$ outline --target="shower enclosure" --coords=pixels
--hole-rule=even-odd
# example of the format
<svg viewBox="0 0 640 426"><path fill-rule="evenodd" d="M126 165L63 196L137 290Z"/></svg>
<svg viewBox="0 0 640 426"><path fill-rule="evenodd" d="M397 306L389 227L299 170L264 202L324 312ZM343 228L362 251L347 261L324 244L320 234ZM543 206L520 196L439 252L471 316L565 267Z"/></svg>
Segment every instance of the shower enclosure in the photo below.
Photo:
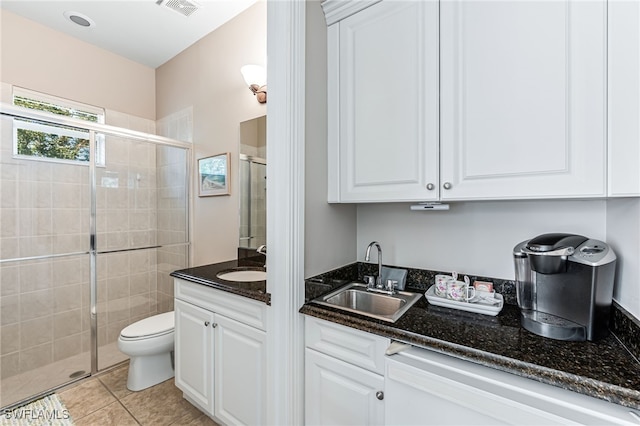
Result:
<svg viewBox="0 0 640 426"><path fill-rule="evenodd" d="M135 131L36 112L1 104L0 112L0 407L7 407L42 394L54 388L112 366L127 358L117 350L117 339L122 328L145 317L173 310L173 282L168 273L188 266L189 233L188 227L190 144ZM88 162L56 161L21 157L14 152L14 121L19 117L35 127L56 127L89 141Z"/></svg>

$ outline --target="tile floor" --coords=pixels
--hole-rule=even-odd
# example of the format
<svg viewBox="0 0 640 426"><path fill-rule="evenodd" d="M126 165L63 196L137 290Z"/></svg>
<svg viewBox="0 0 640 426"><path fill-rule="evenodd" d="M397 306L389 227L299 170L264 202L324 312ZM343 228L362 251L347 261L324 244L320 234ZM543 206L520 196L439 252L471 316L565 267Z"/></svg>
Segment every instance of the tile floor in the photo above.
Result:
<svg viewBox="0 0 640 426"><path fill-rule="evenodd" d="M137 392L129 391L126 387L128 364L126 363L109 371L83 380L78 383L57 392L77 426L90 425L115 425L119 426L136 425L202 425L217 426L216 423L184 399L180 390L175 386L173 378L150 388Z"/></svg>

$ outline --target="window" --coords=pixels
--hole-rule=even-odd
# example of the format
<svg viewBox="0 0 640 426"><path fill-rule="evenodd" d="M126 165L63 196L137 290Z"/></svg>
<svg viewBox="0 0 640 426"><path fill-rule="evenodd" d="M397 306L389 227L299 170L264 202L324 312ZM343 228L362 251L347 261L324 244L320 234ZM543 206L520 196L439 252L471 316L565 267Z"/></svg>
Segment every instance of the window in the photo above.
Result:
<svg viewBox="0 0 640 426"><path fill-rule="evenodd" d="M90 135L87 130L33 120L15 118L14 123L14 156L21 158L78 163L88 163L90 159L89 144ZM36 110L98 123L104 123L104 109L82 104L19 88L14 88L13 97L14 105ZM96 161L98 165L104 165L104 135L96 135Z"/></svg>

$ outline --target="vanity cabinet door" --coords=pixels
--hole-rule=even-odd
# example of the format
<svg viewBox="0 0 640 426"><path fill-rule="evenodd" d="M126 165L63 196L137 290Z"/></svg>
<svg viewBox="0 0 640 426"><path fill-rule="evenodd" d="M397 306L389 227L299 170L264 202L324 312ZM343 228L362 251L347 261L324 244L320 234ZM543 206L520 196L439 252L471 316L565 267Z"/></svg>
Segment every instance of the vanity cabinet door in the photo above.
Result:
<svg viewBox="0 0 640 426"><path fill-rule="evenodd" d="M488 1L451 0L440 3L441 53L441 200L520 198L599 197L606 195L606 36L606 1Z"/></svg>
<svg viewBox="0 0 640 426"><path fill-rule="evenodd" d="M201 407L207 414L212 415L214 411L213 384L213 376L214 372L212 362L214 351L213 329L211 326L214 322L214 314L211 312L181 300L175 299L175 382L177 387L183 391L185 396Z"/></svg>
<svg viewBox="0 0 640 426"><path fill-rule="evenodd" d="M359 202L433 200L438 199L438 2L399 2L382 0L328 27L328 156L329 202Z"/></svg>
<svg viewBox="0 0 640 426"><path fill-rule="evenodd" d="M310 425L384 425L384 405L383 394L378 396L377 392L384 392L384 377L318 352L307 348L305 354L305 424Z"/></svg>
<svg viewBox="0 0 640 426"><path fill-rule="evenodd" d="M225 316L216 314L215 319L215 354L214 358L215 372L215 417L225 424L234 425L261 425L266 423L266 333L253 327L248 326Z"/></svg>

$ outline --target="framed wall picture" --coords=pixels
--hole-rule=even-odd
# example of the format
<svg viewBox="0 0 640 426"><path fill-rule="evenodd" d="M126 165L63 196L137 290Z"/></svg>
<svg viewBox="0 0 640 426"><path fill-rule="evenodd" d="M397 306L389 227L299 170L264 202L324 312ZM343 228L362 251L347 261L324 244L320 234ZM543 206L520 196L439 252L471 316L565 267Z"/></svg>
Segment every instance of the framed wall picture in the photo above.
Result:
<svg viewBox="0 0 640 426"><path fill-rule="evenodd" d="M200 197L226 195L230 195L229 176L230 153L224 153L213 156L202 158L198 160L199 194Z"/></svg>

